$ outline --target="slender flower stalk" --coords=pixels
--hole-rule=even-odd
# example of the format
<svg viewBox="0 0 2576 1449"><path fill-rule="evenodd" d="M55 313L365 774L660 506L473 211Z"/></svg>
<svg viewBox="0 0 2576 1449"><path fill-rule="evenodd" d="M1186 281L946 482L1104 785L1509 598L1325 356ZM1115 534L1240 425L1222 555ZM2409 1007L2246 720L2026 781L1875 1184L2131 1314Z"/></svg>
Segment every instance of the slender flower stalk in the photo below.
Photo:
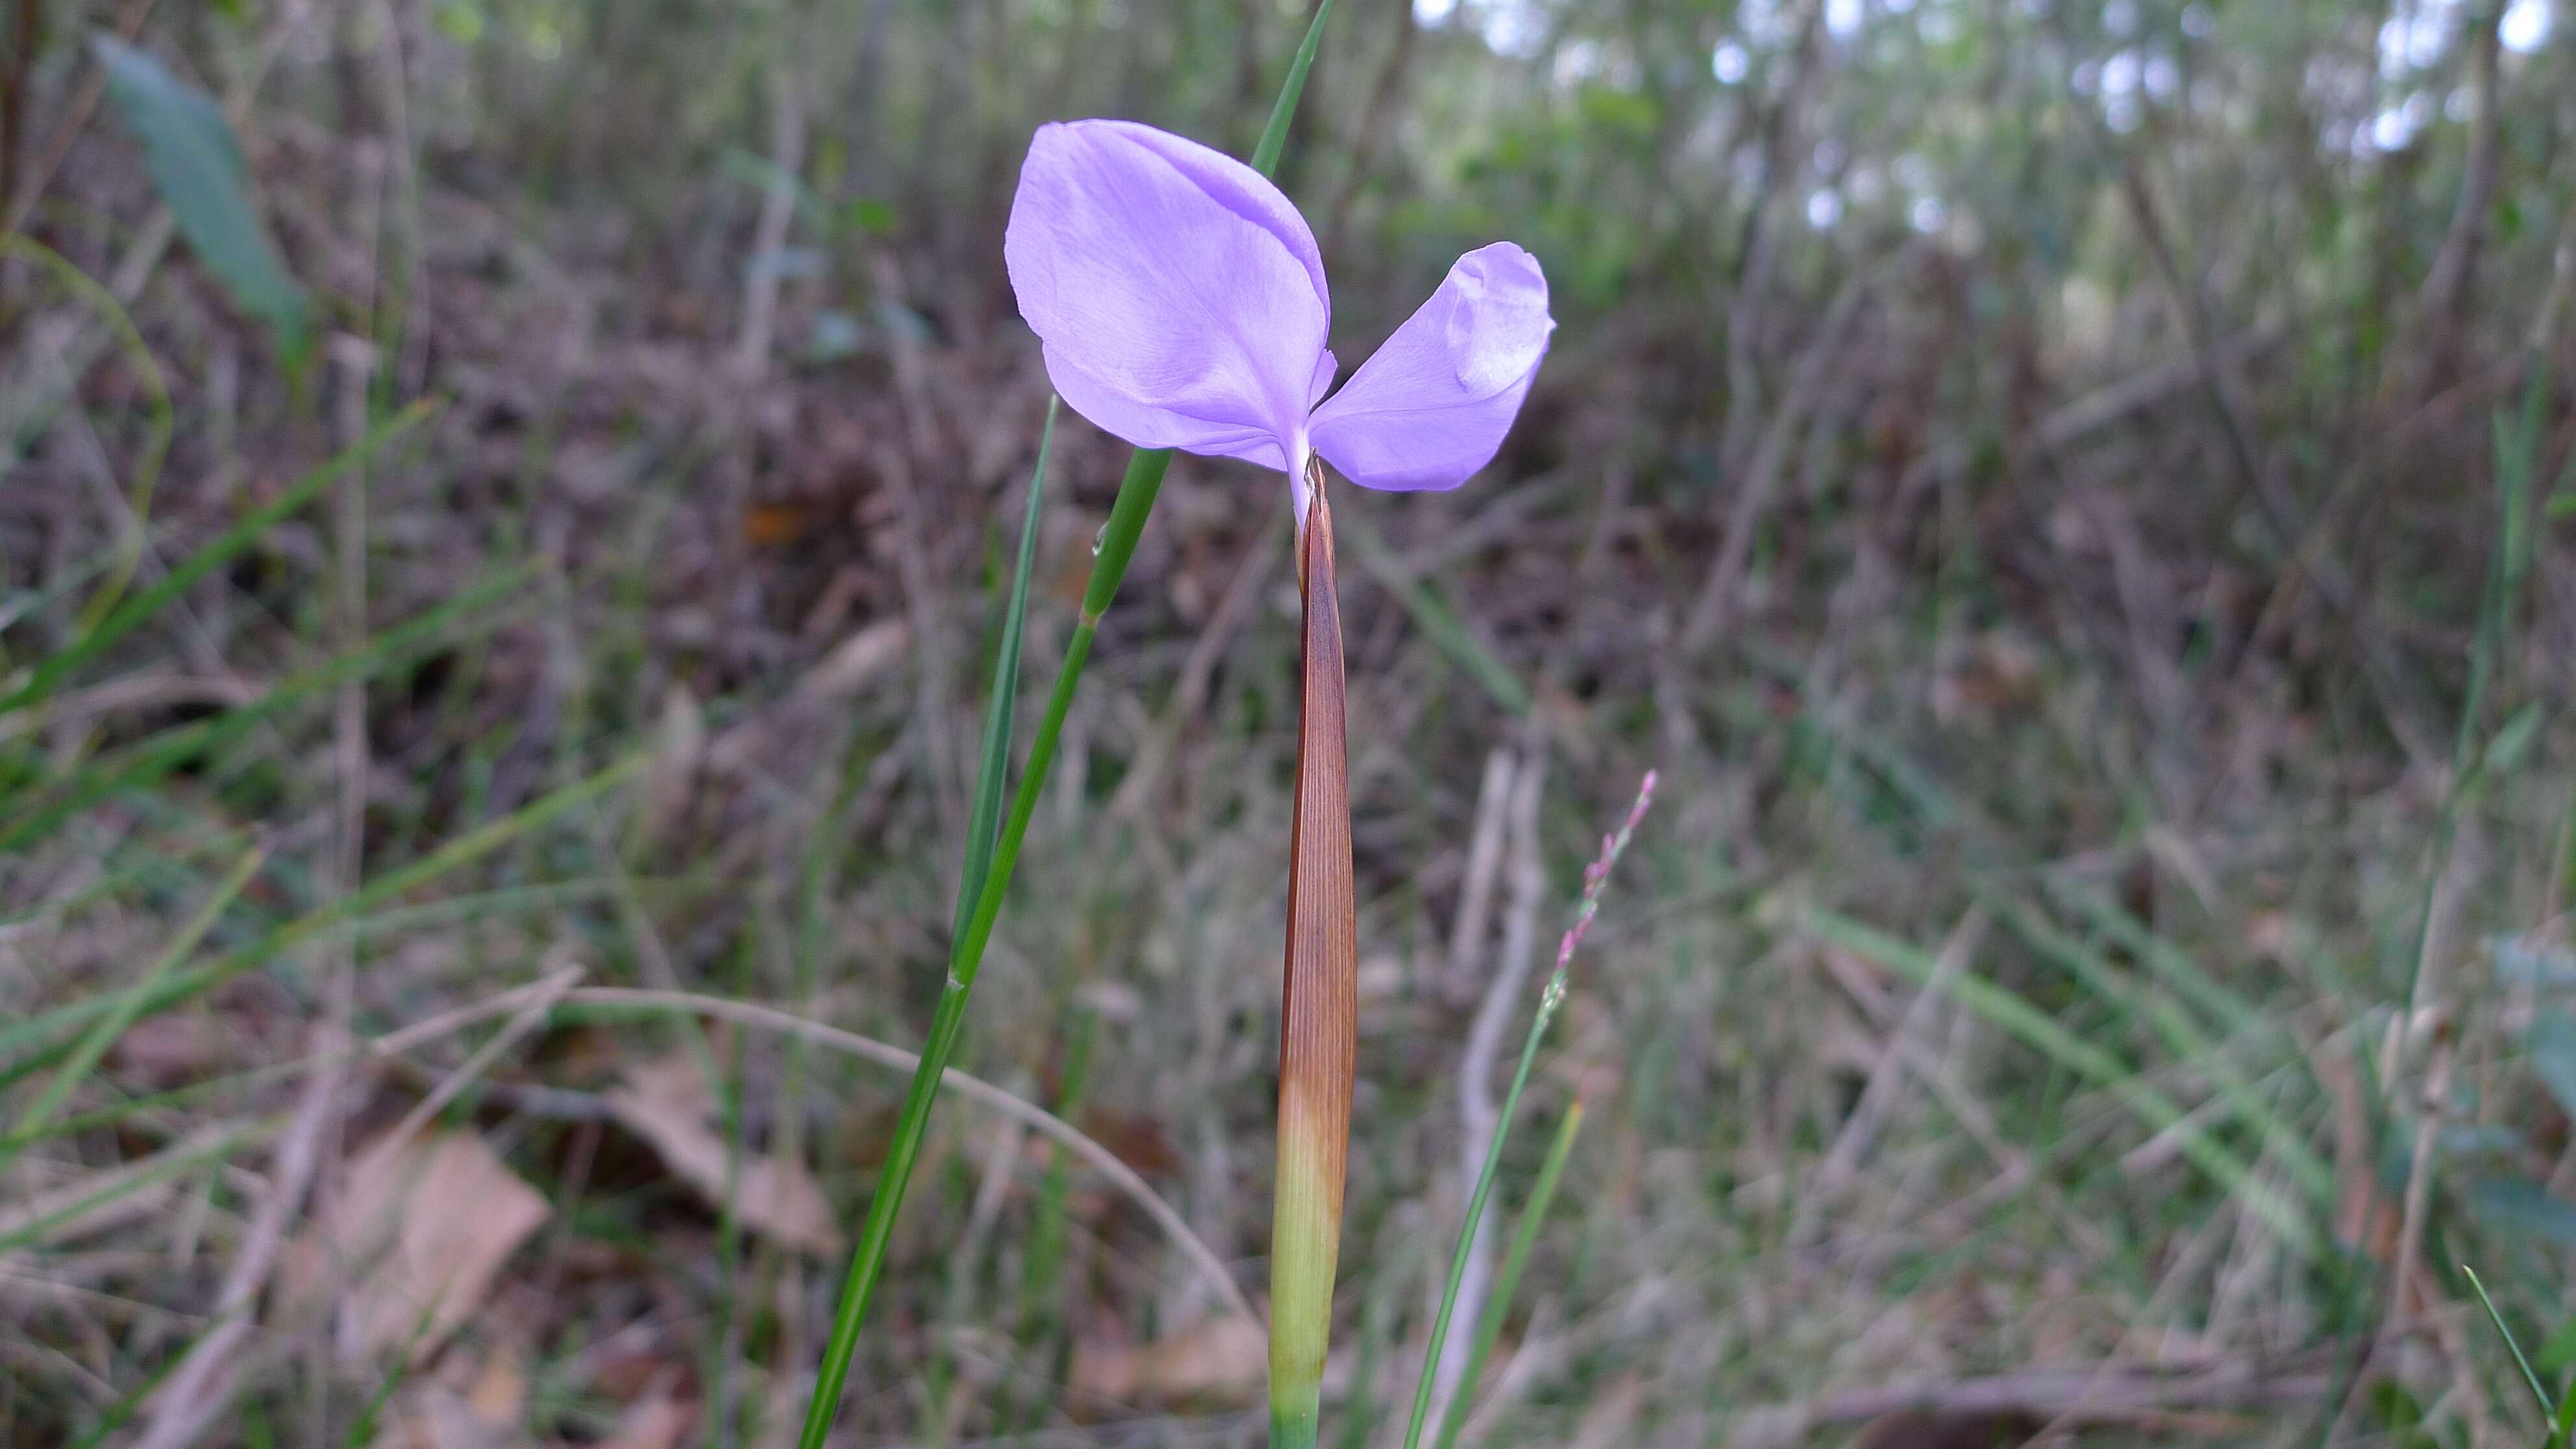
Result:
<svg viewBox="0 0 2576 1449"><path fill-rule="evenodd" d="M1319 464L1309 463L1307 514L1298 540L1303 614L1300 723L1284 971L1271 1274L1270 1393L1273 1449L1309 1449L1316 1444L1343 1204L1356 1055L1357 961L1355 894L1348 801L1344 668L1331 522Z"/></svg>
<svg viewBox="0 0 2576 1449"><path fill-rule="evenodd" d="M1610 874L1649 809L1658 777L1651 769L1642 779L1637 797L1619 829L1603 838L1599 857L1586 869L1584 890L1574 919L1560 940L1553 971L1545 987L1514 1074L1501 1107L1478 1180L1467 1207L1451 1269L1435 1318L1403 1449L1418 1449L1428 1420L1435 1383L1435 1368L1441 1356L1474 1239L1498 1170L1504 1143L1544 1034L1565 997L1571 964L1595 917ZM1462 1396L1472 1390L1472 1378L1462 1378L1456 1391Z"/></svg>

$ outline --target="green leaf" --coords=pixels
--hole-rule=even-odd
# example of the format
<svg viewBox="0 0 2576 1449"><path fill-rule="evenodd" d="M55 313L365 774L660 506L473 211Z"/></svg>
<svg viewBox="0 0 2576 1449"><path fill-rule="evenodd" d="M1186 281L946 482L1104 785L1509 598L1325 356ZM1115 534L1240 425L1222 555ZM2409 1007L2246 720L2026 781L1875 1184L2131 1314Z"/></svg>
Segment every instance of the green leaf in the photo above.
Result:
<svg viewBox="0 0 2576 1449"><path fill-rule="evenodd" d="M485 23L480 7L460 0L448 0L436 8L432 22L443 36L461 46L471 46L481 38Z"/></svg>
<svg viewBox="0 0 2576 1449"><path fill-rule="evenodd" d="M2576 1206L2551 1197L2541 1185L2519 1177L2490 1177L2478 1180L2469 1188L2469 1204L2474 1214L2486 1225L2501 1232L2544 1240L2562 1246L2576 1246Z"/></svg>
<svg viewBox="0 0 2576 1449"><path fill-rule="evenodd" d="M2553 1415L2554 1406L2527 1357L2474 1269L2464 1262L2460 1268L2468 1278L2491 1323L2508 1348L2541 1413L2545 1416Z"/></svg>
<svg viewBox="0 0 2576 1449"><path fill-rule="evenodd" d="M997 648L954 927L954 936L963 937L983 891L1000 825L1008 767L1011 727L1019 676L1025 616L1049 455L1059 402L1051 396L1030 485L1012 583L1006 599L1002 632Z"/></svg>
<svg viewBox="0 0 2576 1449"><path fill-rule="evenodd" d="M2541 703L2534 700L2508 719L2489 740L2485 753L2485 768L2491 774L2501 775L2516 769L2528 755L2543 718Z"/></svg>
<svg viewBox="0 0 2576 1449"><path fill-rule="evenodd" d="M2544 1342L2537 1353L2537 1363L2541 1369L2554 1373L2576 1366L2576 1317L2571 1317Z"/></svg>
<svg viewBox="0 0 2576 1449"><path fill-rule="evenodd" d="M115 998L109 1012L96 1022L77 1044L71 1057L35 1101L21 1115L6 1145L0 1145L0 1172L13 1163L22 1143L55 1116L107 1051L140 1015L143 1005L171 971L197 947L265 859L265 848L255 847L244 855L207 901L145 973L140 982Z"/></svg>
<svg viewBox="0 0 2576 1449"><path fill-rule="evenodd" d="M326 487L438 410L440 403L424 398L374 428L359 442L312 471L274 499L251 512L171 570L155 586L130 599L65 648L45 658L22 686L0 699L0 715L41 704L65 677L149 620L206 575L261 539L272 527L313 500Z"/></svg>
<svg viewBox="0 0 2576 1449"><path fill-rule="evenodd" d="M2531 1069L2551 1093L2563 1112L2576 1119L2576 1018L2562 1007L2539 1013L2524 1037Z"/></svg>
<svg viewBox="0 0 2576 1449"><path fill-rule="evenodd" d="M1578 1095L1565 1114L1536 1180L1511 1243L1498 1272L1434 1442L1434 1449L1452 1449L1463 1429L1471 1397L1484 1372L1544 1220L1584 1114L1584 1099Z"/></svg>
<svg viewBox="0 0 2576 1449"><path fill-rule="evenodd" d="M300 361L312 340L311 308L306 293L281 262L252 199L247 165L231 126L212 97L176 77L150 54L102 34L92 39L94 51L107 73L109 90L130 131L143 146L153 183L193 249L243 310L267 323L281 352Z"/></svg>
<svg viewBox="0 0 2576 1449"><path fill-rule="evenodd" d="M1266 177L1274 174L1309 71L1317 54L1321 35L1332 8L1332 0L1322 0L1317 6L1307 31L1296 53L1250 161L1252 167Z"/></svg>

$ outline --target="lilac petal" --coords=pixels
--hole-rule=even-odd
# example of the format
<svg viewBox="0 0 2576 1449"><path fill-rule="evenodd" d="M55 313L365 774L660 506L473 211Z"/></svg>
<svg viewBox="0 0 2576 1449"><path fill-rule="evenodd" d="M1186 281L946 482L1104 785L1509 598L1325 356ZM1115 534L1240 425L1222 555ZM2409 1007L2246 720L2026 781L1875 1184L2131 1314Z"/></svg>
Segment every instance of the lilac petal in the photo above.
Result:
<svg viewBox="0 0 2576 1449"><path fill-rule="evenodd" d="M1133 122L1094 120L1042 126L1030 144L1005 237L1006 264L1023 316L1042 339L1049 376L1067 402L1099 427L1136 445L1240 457L1285 470L1289 443L1302 429L1330 317L1320 257L1306 223L1276 187L1250 168L1208 148Z"/></svg>
<svg viewBox="0 0 2576 1449"><path fill-rule="evenodd" d="M1453 488L1490 461L1501 445L1544 355L1553 323L1547 312L1547 284L1534 257L1506 241L1461 256L1432 297L1313 415L1312 438L1315 449L1353 482L1373 488L1400 491Z"/></svg>

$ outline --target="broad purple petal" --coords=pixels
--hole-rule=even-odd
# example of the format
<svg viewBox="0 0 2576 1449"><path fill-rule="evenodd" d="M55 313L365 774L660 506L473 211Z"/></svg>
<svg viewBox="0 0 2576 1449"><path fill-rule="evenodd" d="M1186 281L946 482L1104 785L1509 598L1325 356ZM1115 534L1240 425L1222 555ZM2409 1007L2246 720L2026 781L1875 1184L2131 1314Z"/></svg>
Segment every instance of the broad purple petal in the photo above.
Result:
<svg viewBox="0 0 2576 1449"><path fill-rule="evenodd" d="M1049 375L1069 405L1103 429L1137 445L1240 457L1285 470L1287 445L1302 429L1329 322L1329 303L1315 241L1293 205L1264 177L1216 151L1137 123L1095 120L1041 126L1024 164L1005 240L1007 267L1023 316L1043 340Z"/></svg>
<svg viewBox="0 0 2576 1449"><path fill-rule="evenodd" d="M1543 357L1554 324L1547 312L1547 284L1534 257L1506 241L1461 256L1432 297L1369 358L1343 388L1313 412L1312 444L1334 467L1357 484L1389 491L1454 488L1490 461L1501 445Z"/></svg>

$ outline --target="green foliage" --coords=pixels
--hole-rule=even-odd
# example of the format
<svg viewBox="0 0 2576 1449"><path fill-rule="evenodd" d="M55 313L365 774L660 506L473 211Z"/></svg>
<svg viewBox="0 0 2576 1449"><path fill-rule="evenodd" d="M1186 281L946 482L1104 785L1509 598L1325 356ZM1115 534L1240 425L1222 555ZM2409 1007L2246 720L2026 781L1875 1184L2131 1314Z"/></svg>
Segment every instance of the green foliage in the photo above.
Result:
<svg viewBox="0 0 2576 1449"><path fill-rule="evenodd" d="M2535 1017L2524 1038L2530 1067L2565 1113L2576 1120L2576 1014L2562 1006L2546 1009Z"/></svg>
<svg viewBox="0 0 2576 1449"><path fill-rule="evenodd" d="M252 197L250 175L234 130L213 97L179 79L150 54L101 33L91 44L108 75L109 89L129 129L142 144L154 183L189 243L242 309L267 324L281 353L297 366L311 345L313 328L309 299L279 257Z"/></svg>
<svg viewBox="0 0 2576 1449"><path fill-rule="evenodd" d="M2511 1235L2533 1239L2561 1247L2576 1247L2576 1206L2552 1197L2542 1185L2516 1175L2479 1178L2468 1189L2469 1206L2486 1226Z"/></svg>

